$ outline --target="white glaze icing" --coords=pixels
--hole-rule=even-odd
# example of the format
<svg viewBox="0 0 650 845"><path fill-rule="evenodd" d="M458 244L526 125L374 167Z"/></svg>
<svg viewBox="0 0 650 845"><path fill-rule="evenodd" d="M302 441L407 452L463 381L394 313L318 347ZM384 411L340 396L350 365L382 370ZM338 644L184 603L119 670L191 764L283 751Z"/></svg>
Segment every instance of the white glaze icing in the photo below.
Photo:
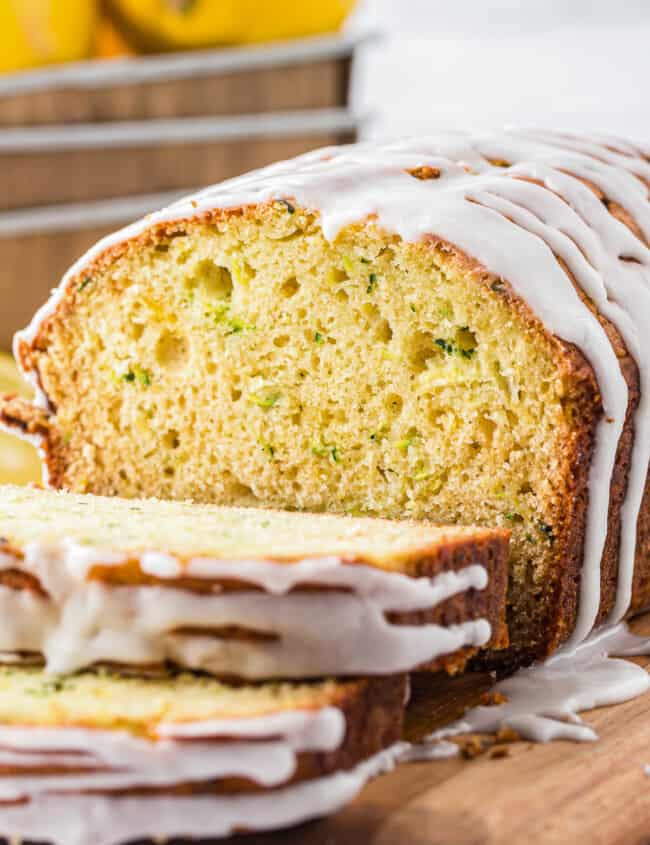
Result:
<svg viewBox="0 0 650 845"><path fill-rule="evenodd" d="M650 639L631 634L625 622L599 629L577 646L565 645L546 661L532 666L497 684L494 689L506 696L507 702L494 706L480 706L471 710L460 720L432 734L424 744L424 748L458 734L470 732L492 733L507 725L526 739L539 742L560 739L579 741L594 741L598 736L591 727L583 723L579 711L626 701L644 693L650 688L650 677L646 669L619 657L650 653Z"/></svg>
<svg viewBox="0 0 650 845"><path fill-rule="evenodd" d="M345 719L341 711L333 706L310 711L287 711L254 718L238 718L191 722L181 724L163 723L157 728L158 740L139 738L125 731L59 727L53 728L0 726L0 766L11 766L25 770L10 776L0 775L0 801L11 801L55 791L60 794L72 794L87 790L113 790L147 786L169 786L188 781L198 782L227 777L245 777L265 787L276 786L285 782L295 774L297 754L301 752L331 752L340 746L345 734ZM37 766L75 767L86 771L51 774L33 773Z"/></svg>
<svg viewBox="0 0 650 845"><path fill-rule="evenodd" d="M449 626L392 624L385 614L428 609L470 588L485 589L488 575L483 567L475 564L456 572L443 572L433 578L415 578L362 565L346 565L338 558L307 559L288 565L262 561L233 561L197 558L182 565L172 556L152 552L141 555L142 571L169 579L182 573L197 578L235 577L262 589L222 593L199 593L168 586L117 587L85 580L94 564L120 565L126 556L64 542L52 545L26 544L23 559L0 554L0 569L19 569L37 578L48 596L0 586L0 652L42 652L49 672L69 672L103 661L145 665L169 660L188 668L254 679L277 677L315 677L332 674L367 674L401 672L465 646L480 646L490 639L490 625L484 618ZM179 633L179 628L212 629L230 625L273 635L275 639L246 641ZM291 591L295 586L312 584L340 587L346 591Z"/></svg>
<svg viewBox="0 0 650 845"><path fill-rule="evenodd" d="M398 743L363 762L352 769L267 792L221 796L110 796L99 794L60 794L56 791L38 793L26 803L0 805L0 832L10 836L62 845L115 845L122 842L151 837L221 837L237 831L276 829L335 812L351 800L369 779L392 769L403 750L403 743Z"/></svg>
<svg viewBox="0 0 650 845"><path fill-rule="evenodd" d="M375 215L378 224L412 242L432 234L453 244L508 281L550 331L581 349L596 372L605 412L598 429L589 480L589 498L578 618L571 644L578 644L593 628L600 602L600 563L606 537L610 483L629 394L615 354L599 322L582 301L554 255L563 257L579 284L619 330L638 365L642 399L636 415L632 462L622 514L617 600L610 619L615 623L625 615L630 601L636 543L636 524L650 460L650 368L646 340L650 332L650 250L608 212L588 187L570 174L586 178L631 212L645 235L650 238L650 206L647 187L641 180L650 180L650 163L639 156L639 147L610 137L591 141L560 133L516 130L493 135L473 136L456 133L386 145L365 144L321 150L206 189L140 221L101 241L72 267L53 296L16 340L33 341L43 320L55 310L69 282L106 249L160 223L193 217L212 210L287 198L319 211L324 236L334 240L342 227ZM440 179L416 180L404 171L425 165L441 169ZM507 160L509 168L494 168L486 158ZM534 177L546 187L522 181L516 177ZM39 387L39 404L47 408L47 398Z"/></svg>

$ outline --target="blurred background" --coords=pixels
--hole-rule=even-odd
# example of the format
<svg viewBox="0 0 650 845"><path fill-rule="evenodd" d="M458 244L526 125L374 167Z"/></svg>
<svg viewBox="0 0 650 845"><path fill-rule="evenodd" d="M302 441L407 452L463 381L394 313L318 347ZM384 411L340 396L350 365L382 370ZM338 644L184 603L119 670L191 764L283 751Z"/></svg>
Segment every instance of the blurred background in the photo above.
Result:
<svg viewBox="0 0 650 845"><path fill-rule="evenodd" d="M24 326L69 265L99 237L193 189L320 146L368 138L395 137L450 128L489 129L511 124L603 132L650 139L650 0L355 0L0 0L0 335L0 392L26 391L8 354L14 330ZM34 448L0 433L0 482L37 480L40 476Z"/></svg>

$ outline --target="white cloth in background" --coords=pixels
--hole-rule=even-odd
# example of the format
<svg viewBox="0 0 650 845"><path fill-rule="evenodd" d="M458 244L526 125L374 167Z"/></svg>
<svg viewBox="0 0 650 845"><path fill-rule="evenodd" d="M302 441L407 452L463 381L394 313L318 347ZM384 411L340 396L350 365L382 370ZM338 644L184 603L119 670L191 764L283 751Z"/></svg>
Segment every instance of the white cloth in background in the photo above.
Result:
<svg viewBox="0 0 650 845"><path fill-rule="evenodd" d="M353 102L358 111L369 116L365 132L367 137L393 137L448 128L490 129L509 124L576 130L593 130L650 139L650 0L443 0L366 0L352 25L383 31L382 39L362 49L354 77Z"/></svg>

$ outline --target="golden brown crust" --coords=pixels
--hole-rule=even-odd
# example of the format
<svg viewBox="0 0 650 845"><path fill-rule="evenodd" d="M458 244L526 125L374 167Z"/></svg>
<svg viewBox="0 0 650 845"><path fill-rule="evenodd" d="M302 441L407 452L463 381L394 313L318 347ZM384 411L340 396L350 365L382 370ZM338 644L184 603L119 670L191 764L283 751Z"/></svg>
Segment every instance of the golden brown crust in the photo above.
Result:
<svg viewBox="0 0 650 845"><path fill-rule="evenodd" d="M473 544L451 544L440 549L436 556L422 561L418 574L431 577L444 571L459 570L476 563L483 565L488 573L488 587L484 590L470 589L451 597L430 611L388 614L388 618L396 624L436 624L446 627L481 618L487 619L491 626L491 636L488 647L497 651L508 646L508 628L506 618L506 602L508 583L508 561L507 532L495 531L493 536L480 538ZM450 674L455 674L463 670L471 657L478 652L477 648L466 647L450 655L444 655L420 667L429 670L443 670Z"/></svg>
<svg viewBox="0 0 650 845"><path fill-rule="evenodd" d="M347 726L343 741L339 747L329 752L304 752L298 755L297 767L292 777L276 789L300 782L326 776L335 772L348 770L400 740L402 736L404 715L408 689L408 678L405 674L387 677L364 679L345 683L339 700L331 703L342 711ZM111 794L131 794L135 795L154 794L200 794L256 793L270 790L244 778L223 778L213 782L185 782L172 787L147 788L111 791ZM65 774L75 770L52 766L47 768L35 768L34 773ZM0 770L0 776L24 774L26 770L3 766Z"/></svg>
<svg viewBox="0 0 650 845"><path fill-rule="evenodd" d="M558 365L566 374L573 387L573 397L577 411L572 441L566 444L566 456L570 469L565 476L565 488L562 495L563 506L555 521L555 579L547 594L547 605L539 611L546 619L547 640L537 648L484 655L488 664L516 666L552 652L570 635L577 617L588 501L588 482L597 426L602 416L602 405L594 370L579 349L554 337L535 316L527 304L515 295L505 280L499 279L469 257L455 250L459 260L485 284L507 298L511 305L530 322L536 324L542 336L558 345L561 353ZM607 536L601 562L601 591L597 625L606 620L616 601L621 524L621 509L627 487L634 436L634 416L640 400L640 386L638 366L630 354L617 328L598 311L582 290L562 259L556 255L556 259L572 282L585 304L599 320L617 356L628 390L628 403L623 429L617 450L615 468L611 481ZM633 591L629 614L650 604L650 478L649 474L638 523ZM612 215L646 245L647 241L634 217L590 181L580 178L594 192Z"/></svg>
<svg viewBox="0 0 650 845"><path fill-rule="evenodd" d="M0 395L0 426L22 437L37 440L41 451L41 456L45 466L49 483L53 486L58 486L64 471L64 460L63 441L57 430L50 423L51 413L38 407L25 399L14 394Z"/></svg>
<svg viewBox="0 0 650 845"><path fill-rule="evenodd" d="M566 486L561 496L562 506L554 514L554 565L549 572L544 604L538 603L535 608L537 619L536 627L543 637L538 643L523 650L519 644L508 650L493 651L490 647L481 657L480 664L518 666L550 653L567 637L575 624L588 499L588 476L593 451L596 427L602 414L602 407L595 374L592 367L578 348L554 336L537 317L526 302L516 294L508 281L496 275L453 245L433 237L429 239L430 247L448 253L462 272L471 276L475 281L503 298L526 322L537 330L541 342L547 345L569 387L568 401L572 401L577 410L573 441L566 444L564 458L567 469L565 476Z"/></svg>

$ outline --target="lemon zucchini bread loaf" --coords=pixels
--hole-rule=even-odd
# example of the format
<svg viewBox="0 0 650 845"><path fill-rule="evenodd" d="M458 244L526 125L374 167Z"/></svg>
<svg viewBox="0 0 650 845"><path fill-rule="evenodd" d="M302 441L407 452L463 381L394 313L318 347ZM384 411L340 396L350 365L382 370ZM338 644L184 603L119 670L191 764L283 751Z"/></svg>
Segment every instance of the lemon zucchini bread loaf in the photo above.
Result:
<svg viewBox="0 0 650 845"><path fill-rule="evenodd" d="M102 673L85 673L54 681L38 669L0 667L0 835L38 841L103 845L158 836L211 837L284 826L332 812L354 797L366 780L390 766L399 750L408 683L405 676L348 681L230 687L204 676L185 674L156 679L126 678Z"/></svg>
<svg viewBox="0 0 650 845"><path fill-rule="evenodd" d="M507 531L433 526L425 524L147 500L132 500L0 486L0 661L44 656L49 672L66 673L97 664L119 665L133 671L172 664L225 677L259 679L395 673L421 667L459 671L480 646L502 647L508 642L505 620L508 541Z"/></svg>
<svg viewBox="0 0 650 845"><path fill-rule="evenodd" d="M509 601L511 641L520 659L549 652L573 633L576 642L599 623L620 618L650 601L650 496L646 482L650 448L650 377L646 339L650 333L649 151L623 141L521 131L487 136L449 135L384 146L362 145L320 151L205 190L104 240L74 266L28 330L18 334L14 351L41 398L35 407L18 400L4 402L3 422L40 440L53 487L127 496L152 495L168 498L505 526L512 530Z"/></svg>

